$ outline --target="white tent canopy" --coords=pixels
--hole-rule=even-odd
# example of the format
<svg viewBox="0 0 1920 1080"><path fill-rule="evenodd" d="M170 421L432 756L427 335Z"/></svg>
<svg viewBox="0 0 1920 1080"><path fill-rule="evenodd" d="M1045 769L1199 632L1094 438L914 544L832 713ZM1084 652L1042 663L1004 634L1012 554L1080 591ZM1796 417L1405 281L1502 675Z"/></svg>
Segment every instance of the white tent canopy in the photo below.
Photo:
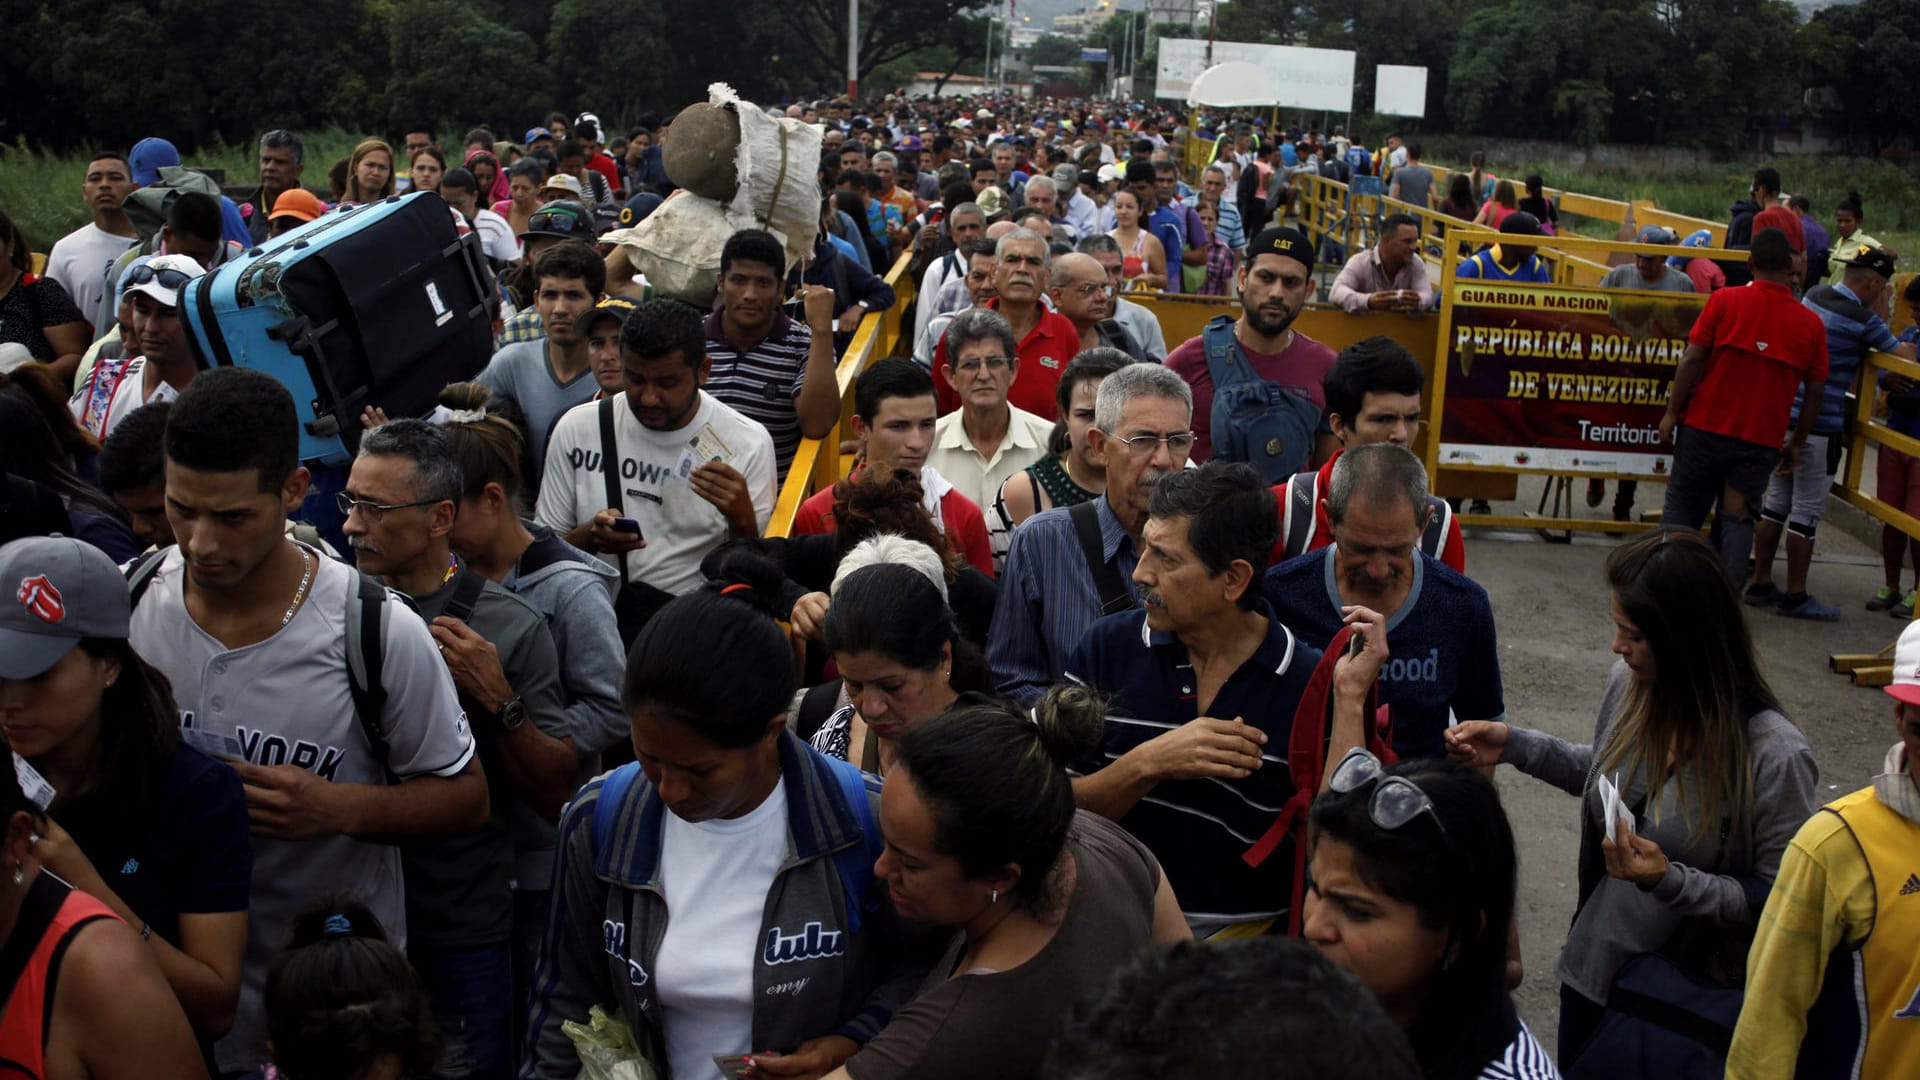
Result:
<svg viewBox="0 0 1920 1080"><path fill-rule="evenodd" d="M1224 108L1271 106L1279 102L1279 84L1273 73L1252 63L1244 61L1229 61L1206 69L1192 83L1186 98L1188 106L1208 106Z"/></svg>

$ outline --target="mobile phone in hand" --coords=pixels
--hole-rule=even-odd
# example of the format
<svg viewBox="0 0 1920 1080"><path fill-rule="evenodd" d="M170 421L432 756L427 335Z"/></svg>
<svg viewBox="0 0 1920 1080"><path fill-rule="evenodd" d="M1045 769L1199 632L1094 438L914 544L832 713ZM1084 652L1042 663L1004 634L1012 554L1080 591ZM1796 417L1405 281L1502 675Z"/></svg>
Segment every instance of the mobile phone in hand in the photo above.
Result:
<svg viewBox="0 0 1920 1080"><path fill-rule="evenodd" d="M616 517L610 522L610 527L616 531L630 534L637 537L641 537L641 528L637 520L625 517Z"/></svg>
<svg viewBox="0 0 1920 1080"><path fill-rule="evenodd" d="M732 1080L740 1080L746 1075L745 1070L749 1059L747 1055L713 1055L713 1061L720 1071L722 1076Z"/></svg>

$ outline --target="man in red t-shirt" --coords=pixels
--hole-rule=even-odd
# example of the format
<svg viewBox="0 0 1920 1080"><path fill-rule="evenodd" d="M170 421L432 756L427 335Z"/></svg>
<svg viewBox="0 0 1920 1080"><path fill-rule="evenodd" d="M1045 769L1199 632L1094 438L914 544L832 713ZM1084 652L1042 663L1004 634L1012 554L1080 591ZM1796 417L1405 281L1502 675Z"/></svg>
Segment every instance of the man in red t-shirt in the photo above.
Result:
<svg viewBox="0 0 1920 1080"><path fill-rule="evenodd" d="M1692 330L1658 430L1662 440L1674 439L1674 459L1662 514L1666 526L1698 529L1718 498L1718 545L1731 582L1745 583L1754 530L1752 519L1774 467L1791 474L1818 411L1829 366L1825 328L1819 317L1797 300L1789 287L1795 256L1786 233L1766 227L1754 235L1748 260L1753 283L1714 292ZM1787 427L1797 390L1805 396L1799 422L1789 433Z"/></svg>
<svg viewBox="0 0 1920 1080"><path fill-rule="evenodd" d="M1336 357L1332 349L1291 328L1306 302L1312 279L1312 244L1302 233L1289 227L1264 229L1249 245L1237 279L1244 312L1233 328L1235 345L1262 379L1280 384L1325 409L1323 382ZM1213 458L1212 419L1213 387L1203 335L1188 340L1168 354L1165 364L1189 383L1193 393L1192 429L1196 438L1190 459L1197 463ZM1338 441L1323 426L1317 435L1309 463L1318 467L1338 448Z"/></svg>
<svg viewBox="0 0 1920 1080"><path fill-rule="evenodd" d="M879 360L859 376L855 388L853 429L864 445L864 461L850 478L857 480L865 469L904 470L918 475L924 491L923 505L956 552L990 578L995 571L983 513L977 504L957 490L926 462L933 441L936 421L933 384L928 372L904 357ZM834 514L836 489L830 488L811 495L795 513L792 536L832 533L839 527Z"/></svg>
<svg viewBox="0 0 1920 1080"><path fill-rule="evenodd" d="M1078 331L1068 318L1045 307L1040 298L1050 279L1050 256L1046 239L1029 229L1017 228L998 239L993 282L996 296L985 305L1007 319L1018 342L1016 375L1007 399L1013 406L1050 420L1059 419L1054 393L1062 370L1080 350ZM946 345L943 338L936 347L933 367L939 414L944 415L959 409L960 399L947 377Z"/></svg>

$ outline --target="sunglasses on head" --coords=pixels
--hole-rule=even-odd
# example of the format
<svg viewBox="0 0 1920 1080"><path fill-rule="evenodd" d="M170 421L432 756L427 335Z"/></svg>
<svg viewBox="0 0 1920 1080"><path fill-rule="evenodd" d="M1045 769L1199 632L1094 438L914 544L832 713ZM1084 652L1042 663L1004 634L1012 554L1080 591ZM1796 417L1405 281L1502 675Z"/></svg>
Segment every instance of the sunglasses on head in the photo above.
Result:
<svg viewBox="0 0 1920 1080"><path fill-rule="evenodd" d="M571 235L588 231L588 225L577 212L567 209L541 210L528 218L528 231L541 231Z"/></svg>
<svg viewBox="0 0 1920 1080"><path fill-rule="evenodd" d="M177 291L195 278L194 276L173 268L156 268L149 264L144 264L130 271L128 279L129 286L143 285L155 281L164 288Z"/></svg>
<svg viewBox="0 0 1920 1080"><path fill-rule="evenodd" d="M1444 837L1446 831L1428 795L1411 781L1403 777L1385 775L1384 767L1377 757L1363 747L1354 747L1342 758L1329 781L1328 790L1339 795L1351 794L1372 786L1373 792L1368 803L1369 819L1379 828L1397 832L1422 814L1428 815Z"/></svg>

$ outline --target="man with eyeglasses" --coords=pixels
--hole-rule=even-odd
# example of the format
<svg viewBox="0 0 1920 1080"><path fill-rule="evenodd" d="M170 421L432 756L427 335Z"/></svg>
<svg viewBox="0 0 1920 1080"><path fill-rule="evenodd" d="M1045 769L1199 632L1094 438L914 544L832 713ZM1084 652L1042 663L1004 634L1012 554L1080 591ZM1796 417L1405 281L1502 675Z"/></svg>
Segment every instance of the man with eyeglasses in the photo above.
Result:
<svg viewBox="0 0 1920 1080"><path fill-rule="evenodd" d="M1007 320L1018 343L1016 377L1009 393L1010 403L1050 421L1057 418L1054 390L1062 369L1078 351L1079 335L1071 322L1059 313L1047 309L1041 298L1049 274L1050 254L1047 240L1036 232L1018 227L1000 237L996 245L994 280L995 297L985 305ZM960 397L947 375L948 361L943 340L935 349L934 372L942 416L960 407Z"/></svg>
<svg viewBox="0 0 1920 1080"><path fill-rule="evenodd" d="M376 427L362 438L345 490L336 494L360 569L410 601L433 635L468 718L491 796L488 821L477 831L410 844L402 849L409 931L407 951L434 1002L436 1018L450 1031L451 1054L440 1066L450 1076L501 1076L512 1067L514 942L536 948L543 918L516 917L515 891L542 893L551 878L558 811L573 792L580 767L564 710L555 647L543 615L517 596L472 570L452 554L449 539L463 490L458 452L448 432L421 419L400 419Z"/></svg>
<svg viewBox="0 0 1920 1080"><path fill-rule="evenodd" d="M263 990L268 970L297 917L321 897L351 890L374 912L397 948L409 942L400 844L475 829L488 819L488 789L453 679L421 617L346 566L286 537L286 515L305 497L310 477L298 460L298 419L291 394L268 375L244 368L214 368L199 375L171 406L164 435L166 512L178 544L161 557L134 606L129 639L144 659L166 675L182 715L182 740L229 757L246 785L253 865L242 988L232 1028L213 1047L219 1072L248 1073L267 1057ZM379 616L379 690L378 702L359 696L350 664L364 657L349 610Z"/></svg>
<svg viewBox="0 0 1920 1080"><path fill-rule="evenodd" d="M1062 677L1068 655L1093 619L1136 606L1136 589L1133 583L1152 486L1184 467L1193 444L1191 390L1181 378L1159 364L1129 364L1103 379L1096 397L1094 426L1087 434L1090 453L1106 470L1107 488L1102 497L1070 507L1057 507L1029 518L1012 532L986 655L999 693L1027 708Z"/></svg>
<svg viewBox="0 0 1920 1080"><path fill-rule="evenodd" d="M1340 446L1319 469L1302 472L1273 487L1280 517L1280 535L1271 560L1274 565L1333 543L1332 526L1327 513L1326 498L1333 466L1346 450L1382 442L1411 449L1425 425L1421 399L1425 375L1420 365L1405 348L1389 338L1375 335L1342 350L1325 377L1326 419ZM1458 523L1445 499L1428 495L1429 518L1420 538L1420 549L1458 572L1465 573L1464 540Z"/></svg>
<svg viewBox="0 0 1920 1080"><path fill-rule="evenodd" d="M1392 747L1401 758L1444 756L1443 732L1455 721L1504 720L1505 713L1494 620L1488 595L1480 586L1419 548L1433 512L1424 465L1404 446L1383 442L1347 449L1333 466L1325 500L1334 543L1269 569L1262 588L1277 617L1311 646L1324 649L1345 622L1344 612L1356 605L1382 614L1390 659L1381 671L1380 702L1388 707Z"/></svg>
<svg viewBox="0 0 1920 1080"><path fill-rule="evenodd" d="M1294 889L1294 858L1270 857L1251 865L1243 858L1296 791L1287 763L1289 738L1326 643L1301 641L1262 595L1261 582L1274 532L1273 498L1263 478L1245 463L1211 462L1197 469L1172 473L1153 486L1133 579L1142 607L1101 618L1086 630L1067 660L1066 677L1111 699L1101 751L1073 765L1076 802L1126 828L1158 857L1196 937L1253 936L1287 915ZM1371 647L1339 661L1335 671L1328 762L1364 740L1367 698L1385 658L1386 620L1366 610L1352 619Z"/></svg>
<svg viewBox="0 0 1920 1080"><path fill-rule="evenodd" d="M1049 291L1055 310L1069 320L1076 328L1080 350L1105 346L1119 349L1140 362L1147 359L1141 347L1113 317L1116 291L1104 268L1091 256L1076 252L1058 256L1053 262Z"/></svg>
<svg viewBox="0 0 1920 1080"><path fill-rule="evenodd" d="M140 354L129 359L109 359L98 361L68 404L76 419L98 439L104 440L125 417L144 404L174 400L199 373L179 311L180 293L187 284L208 271L190 255L160 255L130 271L127 292L132 305L134 338L129 348L138 347Z"/></svg>
<svg viewBox="0 0 1920 1080"><path fill-rule="evenodd" d="M990 310L975 309L960 313L949 326L943 342L950 360L946 373L949 381L961 390L961 408L938 419L928 462L978 506L991 507L1003 482L1046 454L1054 423L1008 403L1008 392L1018 373L1013 334L1005 319ZM995 554L997 564L1004 558L1004 532Z"/></svg>
<svg viewBox="0 0 1920 1080"><path fill-rule="evenodd" d="M1107 233L1098 233L1081 240L1076 246L1076 252L1089 255L1100 264L1113 288L1114 310L1112 318L1120 324L1140 347L1145 358L1150 362L1160 363L1168 354L1164 334L1158 319L1151 311L1119 294L1125 284L1124 255L1117 241Z"/></svg>

